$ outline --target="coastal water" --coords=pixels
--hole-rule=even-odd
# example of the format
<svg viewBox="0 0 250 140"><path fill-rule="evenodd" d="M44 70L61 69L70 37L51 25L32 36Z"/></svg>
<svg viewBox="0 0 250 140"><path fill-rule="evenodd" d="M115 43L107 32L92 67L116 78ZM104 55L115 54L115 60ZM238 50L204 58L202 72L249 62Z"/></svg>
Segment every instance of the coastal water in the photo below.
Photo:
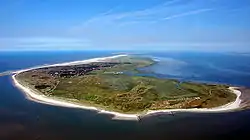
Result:
<svg viewBox="0 0 250 140"><path fill-rule="evenodd" d="M103 114L99 114L93 111L52 106L33 102L26 99L22 92L14 87L10 76L1 76L0 81L0 140L17 140L21 139L30 140L58 140L119 139L151 139L155 140L164 139L186 139L228 139L241 139L248 135L250 128L250 110L226 113L177 113L173 116L160 114L144 118L140 121L112 120L112 115ZM158 63L142 70L149 72L153 72L155 76L162 78L173 78L190 81L217 82L235 85L250 87L248 80L250 77L250 55L244 54L222 53L205 53L183 52L155 52L142 54L153 57ZM112 55L113 52L108 51L102 52L94 51L96 52L0 52L0 72L21 69L41 65L72 61Z"/></svg>
<svg viewBox="0 0 250 140"><path fill-rule="evenodd" d="M161 53L151 53L147 55L154 58L154 59L159 62L155 65L141 69L146 72L150 72L154 73L154 76L161 78L171 78L178 79L182 81L194 81L210 83L219 83L243 86L250 87L250 81L249 83L250 75L250 55L246 54L226 53L206 53L198 52L200 53L194 52L169 52Z"/></svg>

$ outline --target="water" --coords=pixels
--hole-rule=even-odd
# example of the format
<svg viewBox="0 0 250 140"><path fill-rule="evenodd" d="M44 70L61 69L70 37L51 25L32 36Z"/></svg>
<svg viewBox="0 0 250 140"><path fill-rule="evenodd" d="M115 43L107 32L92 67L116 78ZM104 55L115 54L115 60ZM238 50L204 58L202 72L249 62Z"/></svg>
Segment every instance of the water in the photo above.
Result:
<svg viewBox="0 0 250 140"><path fill-rule="evenodd" d="M244 55L228 53L200 53L188 52L190 53L182 52L177 52L173 53L152 53L148 55L158 60L158 64L142 69L146 72L153 72L155 77L164 78L171 78L178 79L184 81L194 81L214 83L218 83L229 84L237 86L243 86L250 87L250 81L249 83L250 75L250 55Z"/></svg>
<svg viewBox="0 0 250 140"><path fill-rule="evenodd" d="M250 111L248 110L238 112L224 113L178 113L174 116L168 115L156 115L152 117L143 118L141 122L118 120L112 120L112 115L102 115L98 114L94 111L66 108L47 105L37 103L27 100L21 92L13 86L10 76L0 77L0 140L22 139L29 140L47 140L51 139L56 140L109 139L186 139L238 139L248 135L250 128ZM239 85L249 86L247 79L249 79L249 56L232 54L189 53L177 52L173 53L154 53L146 54L161 60L157 65L144 69L147 71L153 71L155 74L170 78L174 78L188 80L194 80L216 82L219 78L220 82ZM0 52L0 72L25 68L39 65L86 59L97 57L108 56L113 53L107 51L103 52Z"/></svg>

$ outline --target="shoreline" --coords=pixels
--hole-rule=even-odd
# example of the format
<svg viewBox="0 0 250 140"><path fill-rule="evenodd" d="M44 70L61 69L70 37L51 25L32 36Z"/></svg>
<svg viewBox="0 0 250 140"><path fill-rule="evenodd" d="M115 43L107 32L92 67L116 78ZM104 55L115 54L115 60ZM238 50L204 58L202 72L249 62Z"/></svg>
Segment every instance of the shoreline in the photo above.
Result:
<svg viewBox="0 0 250 140"><path fill-rule="evenodd" d="M72 108L79 108L89 110L94 110L101 114L109 114L114 115L113 119L132 120L139 120L141 116L142 117L158 113L165 113L172 114L172 112L222 112L234 110L239 108L240 106L241 101L240 97L241 95L241 91L237 90L236 87L229 87L229 88L233 93L237 95L237 97L234 102L231 102L227 104L218 107L210 108L202 108L182 109L175 109L155 110L149 110L145 113L137 114L128 114L111 111L101 109L96 107L86 106L71 102L57 98L53 98L45 96L46 95L41 95L28 87L26 87L18 82L18 80L14 77L17 75L22 72L23 72L34 69L47 67L58 66L74 65L85 64L95 62L100 62L119 57L126 56L128 55L114 55L116 56L105 57L95 58L79 61L68 62L57 64L41 66L26 69L17 71L12 76L13 81L15 86L22 91L23 91L27 98L27 99L40 103L57 106Z"/></svg>

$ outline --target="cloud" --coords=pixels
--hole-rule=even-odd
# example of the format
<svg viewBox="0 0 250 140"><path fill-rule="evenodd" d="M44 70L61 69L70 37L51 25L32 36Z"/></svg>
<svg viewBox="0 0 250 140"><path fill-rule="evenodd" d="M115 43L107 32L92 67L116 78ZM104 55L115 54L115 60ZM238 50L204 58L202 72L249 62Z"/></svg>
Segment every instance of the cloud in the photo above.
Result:
<svg viewBox="0 0 250 140"><path fill-rule="evenodd" d="M123 26L131 26L135 24L151 24L153 23L165 21L173 18L177 18L190 15L195 15L200 13L207 12L213 10L210 8L205 8L203 7L205 6L194 3L192 3L192 0L170 0L163 3L150 7L133 11L119 12L115 12L115 9L117 9L117 7L109 9L106 11L85 21L81 24L74 26L69 29L71 33L83 33L87 32L91 30L91 28L95 31L100 29L101 28L107 28L105 27L113 28Z"/></svg>
<svg viewBox="0 0 250 140"><path fill-rule="evenodd" d="M178 14L172 15L169 16L162 19L163 20L169 20L174 18L178 18L191 15L194 15L206 12L214 10L212 9L197 9L199 10L190 11Z"/></svg>
<svg viewBox="0 0 250 140"><path fill-rule="evenodd" d="M109 9L106 11L85 21L81 24L71 28L71 30L75 31L84 28L88 28L89 26L93 26L105 24L113 24L111 23L119 24L123 24L128 22L130 23L147 22L151 22L155 20L155 15L158 15L166 12L167 9L168 11L168 6L170 6L175 3L182 1L184 0L171 0L164 3L159 4L148 8L132 11L125 12L115 13L115 8L116 10L118 6L114 8Z"/></svg>
<svg viewBox="0 0 250 140"><path fill-rule="evenodd" d="M179 18L190 15L196 15L204 12L208 12L213 9L208 8L204 8L200 6L195 4L190 0L171 0L163 3L158 4L154 6L142 9L132 11L120 12L116 12L117 7L112 8L93 17L85 21L81 24L74 26L69 29L69 34L83 37L89 39L96 44L124 44L132 44L141 42L142 43L149 43L150 40L154 42L160 41L167 40L168 35L164 34L165 27L167 20L175 18ZM164 38L160 36L166 36Z"/></svg>
<svg viewBox="0 0 250 140"><path fill-rule="evenodd" d="M1 50L18 49L29 49L33 50L56 49L83 49L89 46L91 46L91 42L87 40L82 39L68 38L62 38L44 37L26 37L24 38L0 38L0 48Z"/></svg>

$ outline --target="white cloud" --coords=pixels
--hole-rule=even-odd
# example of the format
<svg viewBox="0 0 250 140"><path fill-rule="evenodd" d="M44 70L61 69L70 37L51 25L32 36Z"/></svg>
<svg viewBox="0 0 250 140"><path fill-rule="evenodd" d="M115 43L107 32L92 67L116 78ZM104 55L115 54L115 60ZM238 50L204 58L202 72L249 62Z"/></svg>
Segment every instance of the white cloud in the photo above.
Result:
<svg viewBox="0 0 250 140"><path fill-rule="evenodd" d="M111 24L113 23L118 25L123 24L128 22L129 23L148 22L156 21L157 16L156 15L166 14L168 13L164 13L168 10L168 6L177 2L183 1L181 0L172 0L164 3L162 3L158 5L143 9L127 12L114 13L116 7L111 9L109 9L106 11L85 21L81 24L71 28L70 30L74 32L75 31L81 31L85 28L87 28L100 25L100 26L104 24Z"/></svg>
<svg viewBox="0 0 250 140"><path fill-rule="evenodd" d="M197 9L199 10L195 10L182 13L173 15L171 15L162 19L163 20L169 20L174 18L178 18L191 15L194 15L206 12L214 10L212 9Z"/></svg>
<svg viewBox="0 0 250 140"><path fill-rule="evenodd" d="M83 49L86 47L91 46L91 42L87 40L82 39L68 38L62 38L44 37L27 37L23 38L0 38L0 48L1 50L16 49L30 49L34 50L53 49L65 49L69 48L76 49Z"/></svg>

